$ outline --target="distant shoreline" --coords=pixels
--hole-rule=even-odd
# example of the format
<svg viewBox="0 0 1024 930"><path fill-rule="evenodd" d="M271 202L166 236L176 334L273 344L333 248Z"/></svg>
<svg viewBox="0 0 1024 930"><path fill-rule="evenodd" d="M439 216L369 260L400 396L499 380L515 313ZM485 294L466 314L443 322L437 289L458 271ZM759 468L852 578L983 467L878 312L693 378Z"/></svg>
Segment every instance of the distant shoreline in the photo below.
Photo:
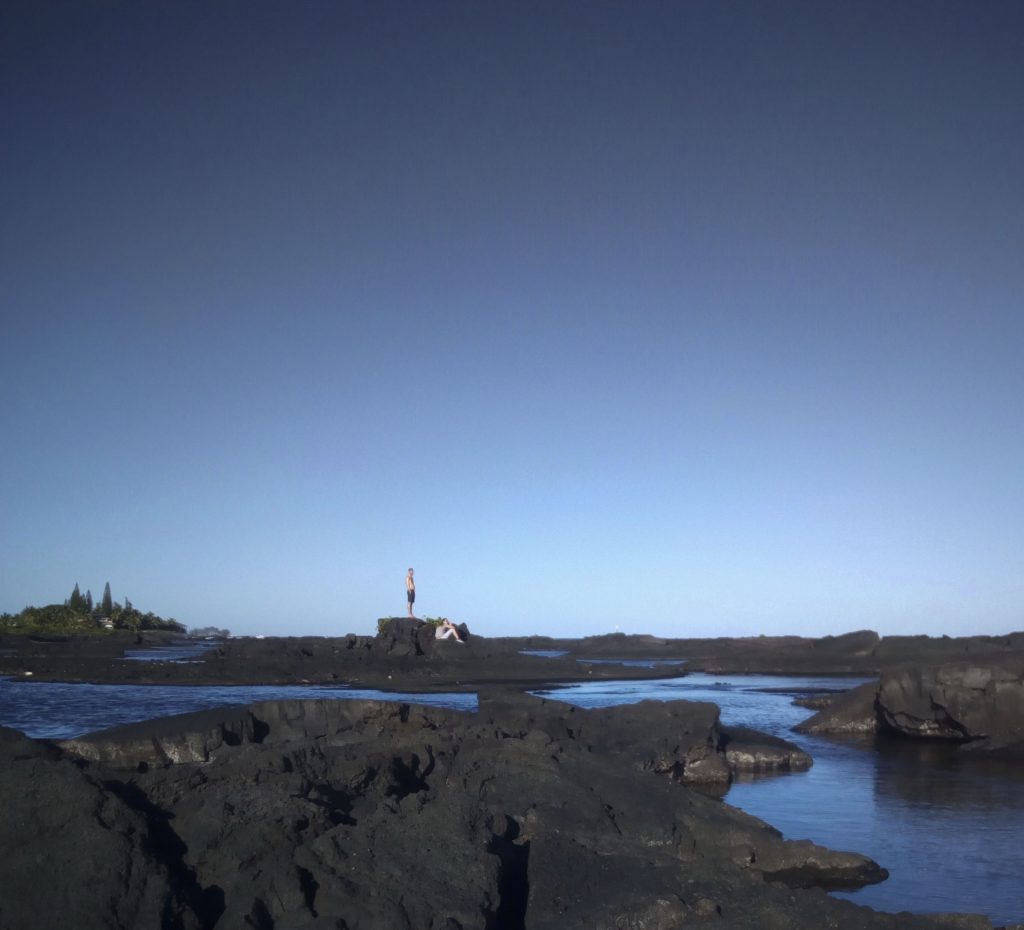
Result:
<svg viewBox="0 0 1024 930"><path fill-rule="evenodd" d="M355 686L422 692L500 687L524 689L592 680L670 678L696 671L714 674L804 675L876 677L884 671L902 666L1024 657L1024 631L1001 636L943 637L906 636L882 637L870 630L820 638L772 637L669 639L643 635L611 634L575 639L540 637L470 637L466 646L434 641L432 629L416 620L394 619L375 636L299 637L240 637L216 642L193 661L125 661L124 652L182 641L180 635L148 632L76 637L0 636L0 674L14 679L97 683L211 685L250 684L351 684ZM614 664L615 659L681 663L645 666ZM527 654L539 650L565 653L552 657Z"/></svg>

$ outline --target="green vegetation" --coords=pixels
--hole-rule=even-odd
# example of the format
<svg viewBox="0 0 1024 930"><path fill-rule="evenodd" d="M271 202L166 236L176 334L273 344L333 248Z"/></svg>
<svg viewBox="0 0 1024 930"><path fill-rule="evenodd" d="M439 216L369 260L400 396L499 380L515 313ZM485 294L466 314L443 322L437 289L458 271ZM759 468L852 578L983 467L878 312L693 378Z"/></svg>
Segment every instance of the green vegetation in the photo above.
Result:
<svg viewBox="0 0 1024 930"><path fill-rule="evenodd" d="M0 613L0 632L17 633L103 634L116 630L160 630L185 633L187 628L176 620L162 618L150 612L144 613L134 608L127 597L123 605L113 601L108 582L105 587L103 598L99 605L93 606L91 591L82 596L77 582L70 596L63 604L53 604L42 607L29 606L18 614Z"/></svg>
<svg viewBox="0 0 1024 930"><path fill-rule="evenodd" d="M383 633L385 624L393 620L408 620L408 617L383 617L378 619L377 624L378 634ZM442 622L444 618L422 617L424 618L414 618L434 626L439 626Z"/></svg>

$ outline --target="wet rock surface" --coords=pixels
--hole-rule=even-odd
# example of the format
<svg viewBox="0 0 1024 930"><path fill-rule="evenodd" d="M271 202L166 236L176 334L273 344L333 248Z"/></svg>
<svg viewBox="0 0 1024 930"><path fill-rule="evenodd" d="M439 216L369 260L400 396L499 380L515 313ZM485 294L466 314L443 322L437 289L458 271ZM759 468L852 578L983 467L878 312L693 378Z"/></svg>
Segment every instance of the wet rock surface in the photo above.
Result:
<svg viewBox="0 0 1024 930"><path fill-rule="evenodd" d="M230 928L432 928L493 930L704 926L724 928L933 928L952 925L939 918L881 914L823 895L821 888L852 887L884 878L885 872L865 857L785 840L767 824L702 794L699 784L729 777L728 749L782 754L788 745L745 730L722 734L713 705L678 702L588 710L496 689L481 693L479 712L469 714L398 703L347 701L275 702L194 714L98 733L54 747L5 731L0 736L0 778L11 816L0 821L0 878L38 889L27 898L2 898L0 919L11 930L39 926ZM40 852L55 849L64 868L38 875ZM989 927L984 918L958 917L959 927Z"/></svg>

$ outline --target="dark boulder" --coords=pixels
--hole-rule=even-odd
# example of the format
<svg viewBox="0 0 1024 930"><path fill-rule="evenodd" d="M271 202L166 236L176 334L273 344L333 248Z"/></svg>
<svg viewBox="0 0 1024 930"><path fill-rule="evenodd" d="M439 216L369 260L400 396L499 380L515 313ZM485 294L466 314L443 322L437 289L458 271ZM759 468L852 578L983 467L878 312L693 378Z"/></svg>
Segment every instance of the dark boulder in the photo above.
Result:
<svg viewBox="0 0 1024 930"><path fill-rule="evenodd" d="M481 694L479 718L497 728L497 732L522 738L533 734L560 746L569 742L590 752L613 757L637 770L669 775L676 780L688 783L728 783L730 775L727 761L721 749L718 729L719 709L715 704L683 701L664 702L650 701L605 708L585 709L555 701L549 701L505 691Z"/></svg>
<svg viewBox="0 0 1024 930"><path fill-rule="evenodd" d="M170 926L191 930L213 925L221 910L219 889L201 887L181 860L185 849L177 842L164 843L166 816L154 810L142 794L116 781L106 781L48 744L29 740L17 732L0 728L0 794L4 799L4 813L0 821L0 926L8 930L54 927L111 928L156 928Z"/></svg>
<svg viewBox="0 0 1024 930"><path fill-rule="evenodd" d="M869 734L881 732L911 739L943 741L958 744L963 752L1024 757L1024 660L1001 657L928 666L907 666L884 672L878 682L870 682L836 697L823 709L796 727L799 732L821 734Z"/></svg>
<svg viewBox="0 0 1024 930"><path fill-rule="evenodd" d="M969 744L972 751L1019 753L1024 740L1024 662L1004 658L991 663L961 662L929 667L910 667L884 674L880 682L877 699L879 718L889 730L912 737L951 740Z"/></svg>
<svg viewBox="0 0 1024 930"><path fill-rule="evenodd" d="M433 645L433 628L423 621L412 618L390 618L382 623L376 638L377 645L380 651L389 656L423 656Z"/></svg>
<svg viewBox="0 0 1024 930"><path fill-rule="evenodd" d="M731 727L721 732L721 746L724 750L727 763L733 776L748 776L780 772L805 771L814 764L811 756L786 740L743 727Z"/></svg>
<svg viewBox="0 0 1024 930"><path fill-rule="evenodd" d="M413 618L391 618L382 622L375 641L380 651L386 656L404 657L408 656L415 657L432 655L438 642L436 634L437 624ZM470 633L465 623L455 624L463 643L470 639Z"/></svg>
<svg viewBox="0 0 1024 930"><path fill-rule="evenodd" d="M869 682L838 695L832 696L825 707L816 714L794 727L799 732L814 734L868 734L876 732L878 725L878 716L876 701L879 686L877 682Z"/></svg>

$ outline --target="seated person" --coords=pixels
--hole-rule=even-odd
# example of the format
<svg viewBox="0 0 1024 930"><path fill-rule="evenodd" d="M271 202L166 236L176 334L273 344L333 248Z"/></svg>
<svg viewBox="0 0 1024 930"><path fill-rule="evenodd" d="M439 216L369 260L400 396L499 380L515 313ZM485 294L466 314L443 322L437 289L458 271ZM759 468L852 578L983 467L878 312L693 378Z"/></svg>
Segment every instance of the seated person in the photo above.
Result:
<svg viewBox="0 0 1024 930"><path fill-rule="evenodd" d="M435 638L439 640L446 639L453 636L457 642L462 643L464 642L460 636L456 626L447 618L442 618L440 623L435 629Z"/></svg>

